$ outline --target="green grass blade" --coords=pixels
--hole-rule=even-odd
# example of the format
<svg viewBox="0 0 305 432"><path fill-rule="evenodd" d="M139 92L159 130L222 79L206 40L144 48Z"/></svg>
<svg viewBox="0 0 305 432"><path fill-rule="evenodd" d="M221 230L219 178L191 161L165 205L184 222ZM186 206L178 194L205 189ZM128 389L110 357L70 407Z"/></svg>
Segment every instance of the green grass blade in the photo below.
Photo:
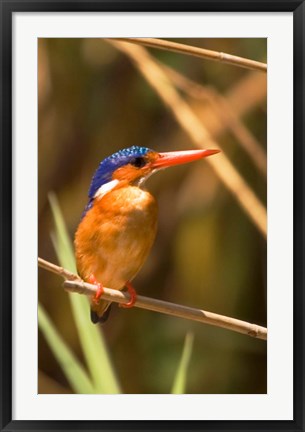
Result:
<svg viewBox="0 0 305 432"><path fill-rule="evenodd" d="M55 357L60 365L71 387L75 393L84 394L91 394L95 392L94 387L84 369L57 331L47 314L42 305L38 304L38 321L39 327Z"/></svg>
<svg viewBox="0 0 305 432"><path fill-rule="evenodd" d="M181 394L185 393L186 381L188 368L192 352L193 342L194 337L192 333L188 333L185 338L185 340L182 354L178 368L175 377L171 393L174 394Z"/></svg>
<svg viewBox="0 0 305 432"><path fill-rule="evenodd" d="M114 394L121 393L119 385L107 350L106 345L101 329L97 326L92 324L90 320L89 307L87 296L69 293L74 318L85 359L96 391L96 393ZM55 234L52 238L61 267L62 266L75 273L76 269L74 254L72 246L65 224L56 196L51 192L49 199L55 224Z"/></svg>

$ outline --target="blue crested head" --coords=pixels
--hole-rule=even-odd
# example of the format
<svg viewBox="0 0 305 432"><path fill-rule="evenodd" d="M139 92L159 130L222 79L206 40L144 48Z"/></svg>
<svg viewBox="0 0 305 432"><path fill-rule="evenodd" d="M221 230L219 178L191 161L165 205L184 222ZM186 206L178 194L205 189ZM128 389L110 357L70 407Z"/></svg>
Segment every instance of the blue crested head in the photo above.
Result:
<svg viewBox="0 0 305 432"><path fill-rule="evenodd" d="M123 149L119 151L104 159L99 165L92 179L88 194L89 198L93 198L98 190L102 185L107 183L112 180L112 175L116 169L128 164L132 163L136 158L140 158L144 156L152 150L144 147L132 146L132 147Z"/></svg>
<svg viewBox="0 0 305 432"><path fill-rule="evenodd" d="M136 146L131 146L133 147L123 149L104 159L99 165L92 179L88 194L89 200L83 215L92 207L93 200L96 193L101 186L111 181L113 173L119 168L123 166L128 164L133 163L139 158L143 157L149 152L154 151L148 148Z"/></svg>

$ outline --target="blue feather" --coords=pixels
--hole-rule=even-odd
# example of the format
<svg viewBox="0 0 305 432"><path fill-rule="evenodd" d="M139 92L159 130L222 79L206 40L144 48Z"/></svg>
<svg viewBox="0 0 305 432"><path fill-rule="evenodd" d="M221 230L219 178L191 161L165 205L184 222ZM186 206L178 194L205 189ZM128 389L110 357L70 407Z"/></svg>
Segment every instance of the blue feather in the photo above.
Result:
<svg viewBox="0 0 305 432"><path fill-rule="evenodd" d="M99 165L92 179L88 193L89 201L83 213L82 218L91 207L92 207L95 194L101 186L111 181L113 173L119 168L130 163L134 158L146 156L145 155L149 152L154 150L148 149L150 148L135 146L129 148L123 149L113 154L102 161Z"/></svg>
<svg viewBox="0 0 305 432"><path fill-rule="evenodd" d="M111 181L113 172L120 167L124 166L131 162L134 158L143 156L152 150L144 147L140 147L134 146L129 148L123 149L113 154L105 159L101 162L92 179L88 194L89 198L93 199L97 191L102 185Z"/></svg>

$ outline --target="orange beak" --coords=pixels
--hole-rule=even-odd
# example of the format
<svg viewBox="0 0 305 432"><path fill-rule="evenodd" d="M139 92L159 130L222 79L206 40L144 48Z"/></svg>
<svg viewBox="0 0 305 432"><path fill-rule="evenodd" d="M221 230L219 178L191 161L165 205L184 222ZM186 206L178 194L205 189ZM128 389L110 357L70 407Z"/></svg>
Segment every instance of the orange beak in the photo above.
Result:
<svg viewBox="0 0 305 432"><path fill-rule="evenodd" d="M183 164L204 158L205 157L210 156L216 154L220 152L220 150L214 149L206 149L204 150L198 150L178 151L159 153L159 158L153 162L151 165L153 169L160 169L170 167L176 165Z"/></svg>

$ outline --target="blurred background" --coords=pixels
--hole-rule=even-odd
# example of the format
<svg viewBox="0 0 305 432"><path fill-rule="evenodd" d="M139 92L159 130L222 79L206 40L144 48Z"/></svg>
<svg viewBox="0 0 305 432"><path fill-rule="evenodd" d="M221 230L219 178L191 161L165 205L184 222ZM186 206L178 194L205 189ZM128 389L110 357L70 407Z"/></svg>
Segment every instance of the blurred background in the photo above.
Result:
<svg viewBox="0 0 305 432"><path fill-rule="evenodd" d="M72 241L87 199L87 194L92 175L101 160L120 149L134 145L149 147L159 152L194 148L194 144L129 58L104 39L58 39L39 39L38 49L39 121L39 215L39 257L58 264L50 236L54 226L48 199L49 192L56 192ZM236 198L224 185L208 163L204 160L162 171L149 179L146 186L159 201L159 223L156 241L148 260L134 281L134 286L139 294L198 308L266 326L267 322L266 265L266 239ZM181 354L186 333L193 332L194 340L186 388L186 393L267 393L267 347L266 342L222 329L135 308L126 311L114 305L107 323L100 328L105 337L111 359L124 393L169 393ZM267 90L265 74L226 64L151 48L147 50L155 60L179 72L180 84L176 81L178 91L262 203L266 206L266 166ZM39 269L39 298L61 335L80 360L84 361L67 293L62 289L62 280L57 276ZM266 39L174 39L177 42L266 62L267 46ZM39 331L39 393L71 393L72 389L43 337Z"/></svg>

